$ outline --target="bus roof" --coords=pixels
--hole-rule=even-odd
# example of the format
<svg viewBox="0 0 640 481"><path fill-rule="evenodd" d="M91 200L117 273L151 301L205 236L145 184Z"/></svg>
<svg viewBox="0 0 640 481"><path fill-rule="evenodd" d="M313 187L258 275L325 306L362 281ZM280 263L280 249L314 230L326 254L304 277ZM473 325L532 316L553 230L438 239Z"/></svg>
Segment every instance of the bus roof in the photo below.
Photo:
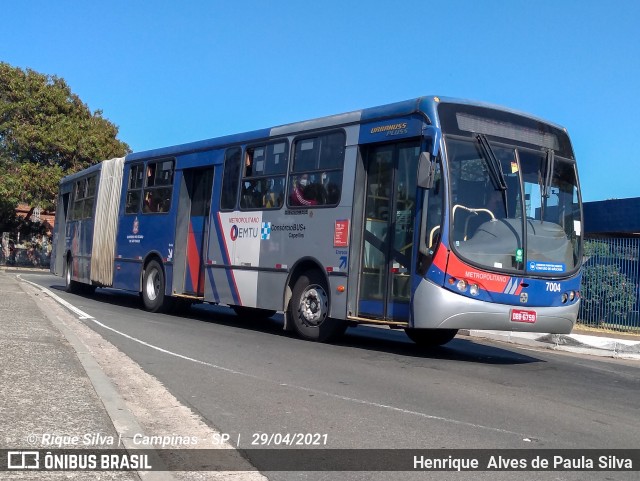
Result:
<svg viewBox="0 0 640 481"><path fill-rule="evenodd" d="M315 130L323 128L342 126L360 122L367 122L415 114L422 115L427 123L440 127L436 110L439 103L453 103L483 107L509 112L541 122L565 130L563 127L548 121L523 112L497 105L464 99L434 96L425 96L412 99L374 107L314 119L286 124L279 126L219 137L188 143L132 153L126 156L126 162L193 153L230 145L254 142L267 139L271 137ZM78 176L87 174L90 170L86 170L64 178L64 182L72 180ZM99 169L100 164L96 164L93 168Z"/></svg>
<svg viewBox="0 0 640 481"><path fill-rule="evenodd" d="M72 182L80 178L95 172L99 172L102 168L103 163L100 162L78 172L66 176L61 179L60 184Z"/></svg>

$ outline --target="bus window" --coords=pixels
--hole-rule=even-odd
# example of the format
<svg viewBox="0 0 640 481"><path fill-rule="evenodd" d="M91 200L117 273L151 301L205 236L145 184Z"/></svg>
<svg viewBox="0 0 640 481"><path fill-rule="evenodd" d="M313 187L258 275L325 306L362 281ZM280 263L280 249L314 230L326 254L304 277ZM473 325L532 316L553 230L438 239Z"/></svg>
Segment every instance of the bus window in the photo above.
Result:
<svg viewBox="0 0 640 481"><path fill-rule="evenodd" d="M344 132L333 132L328 134L307 138L302 138L295 141L293 167L289 179L290 190L289 195L289 206L335 206L340 202L345 146L346 141Z"/></svg>
<svg viewBox="0 0 640 481"><path fill-rule="evenodd" d="M74 186L73 193L73 203L71 211L71 220L78 220L82 218L83 204L82 200L84 196L84 184L83 180L79 181L76 181Z"/></svg>
<svg viewBox="0 0 640 481"><path fill-rule="evenodd" d="M240 204L241 209L277 209L283 206L284 200L284 183L287 164L287 143L282 141L270 144L248 147L245 152L244 171Z"/></svg>
<svg viewBox="0 0 640 481"><path fill-rule="evenodd" d="M173 176L173 170L174 160L163 160L158 162L148 163L147 167L145 185L143 200L143 213L164 213L169 211L171 203Z"/></svg>
<svg viewBox="0 0 640 481"><path fill-rule="evenodd" d="M93 212L94 200L96 189L96 175L76 181L74 184L72 206L70 213L70 220L78 220L93 217Z"/></svg>
<svg viewBox="0 0 640 481"><path fill-rule="evenodd" d="M130 167L128 190L127 191L125 211L126 214L134 214L139 212L142 196L143 178L144 166L141 162L140 164L135 164Z"/></svg>
<svg viewBox="0 0 640 481"><path fill-rule="evenodd" d="M83 210L83 218L89 218L93 216L94 199L96 191L96 176L92 176L86 179L85 195Z"/></svg>
<svg viewBox="0 0 640 481"><path fill-rule="evenodd" d="M241 148L233 148L227 150L225 153L225 164L221 191L220 210L232 210L236 207L240 172L241 156Z"/></svg>

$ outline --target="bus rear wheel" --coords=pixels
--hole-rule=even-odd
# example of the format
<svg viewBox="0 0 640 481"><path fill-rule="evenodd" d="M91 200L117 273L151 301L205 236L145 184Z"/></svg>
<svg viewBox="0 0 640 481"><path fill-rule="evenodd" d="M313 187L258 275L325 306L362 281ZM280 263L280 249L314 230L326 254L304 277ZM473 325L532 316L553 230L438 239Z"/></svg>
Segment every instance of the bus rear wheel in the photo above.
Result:
<svg viewBox="0 0 640 481"><path fill-rule="evenodd" d="M325 278L317 271L308 271L301 275L295 282L289 304L289 317L297 334L304 339L313 341L326 342L334 339L343 334L347 327L347 323L343 320L329 317L330 303Z"/></svg>
<svg viewBox="0 0 640 481"><path fill-rule="evenodd" d="M65 266L64 278L65 280L65 291L71 293L78 293L80 289L79 288L79 282L72 280L71 276L72 266L72 258L68 256Z"/></svg>
<svg viewBox="0 0 640 481"><path fill-rule="evenodd" d="M152 312L160 312L164 310L165 306L165 281L164 272L159 262L155 260L151 260L146 266L143 274L142 291L142 296L143 304L146 310Z"/></svg>
<svg viewBox="0 0 640 481"><path fill-rule="evenodd" d="M424 329L406 328L405 331L408 337L419 346L424 347L434 347L441 346L451 341L456 335L458 331L457 329Z"/></svg>

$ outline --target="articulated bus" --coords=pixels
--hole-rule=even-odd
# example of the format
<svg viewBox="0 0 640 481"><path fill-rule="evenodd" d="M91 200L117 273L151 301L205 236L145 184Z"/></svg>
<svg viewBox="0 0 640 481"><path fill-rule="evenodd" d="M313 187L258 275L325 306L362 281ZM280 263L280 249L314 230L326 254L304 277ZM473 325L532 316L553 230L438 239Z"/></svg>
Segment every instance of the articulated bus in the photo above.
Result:
<svg viewBox="0 0 640 481"><path fill-rule="evenodd" d="M570 333L578 315L582 245L582 209L576 162L566 129L526 114L487 104L436 97L421 98L267 129L132 154L103 162L61 180L56 217L51 272L64 278L67 291L109 287L140 293L145 308L153 312L202 302L230 306L239 314L265 318L284 311L284 328L308 340L327 341L343 333L347 326L376 324L404 330L420 346L445 345L461 328L554 333Z"/></svg>

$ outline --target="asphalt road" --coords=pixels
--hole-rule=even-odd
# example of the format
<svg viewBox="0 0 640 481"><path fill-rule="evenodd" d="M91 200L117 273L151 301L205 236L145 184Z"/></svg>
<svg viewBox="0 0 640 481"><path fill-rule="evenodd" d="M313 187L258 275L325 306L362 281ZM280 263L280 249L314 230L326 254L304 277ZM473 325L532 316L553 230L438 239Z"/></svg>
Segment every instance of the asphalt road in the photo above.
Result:
<svg viewBox="0 0 640 481"><path fill-rule="evenodd" d="M320 433L329 448L566 448L583 449L638 448L640 444L640 366L637 362L601 359L542 350L526 350L509 345L461 337L433 351L420 351L402 332L360 327L348 330L343 340L335 344L320 344L303 341L282 331L281 317L266 322L239 317L225 307L195 306L184 317L147 313L140 308L138 296L102 288L89 297L62 292L62 279L47 275L23 274L22 277L52 289L55 293L96 318L102 325L89 320L88 324L165 385L172 394L202 416L206 422L230 436L232 444L251 449L261 433ZM629 479L629 473L555 473L536 473L536 479ZM270 479L337 479L330 473L276 473L266 473ZM426 473L404 473L400 476L375 472L377 479L426 479ZM487 479L532 479L531 473L487 473ZM372 473L344 473L338 479L372 479ZM458 473L438 473L434 479L461 479Z"/></svg>

